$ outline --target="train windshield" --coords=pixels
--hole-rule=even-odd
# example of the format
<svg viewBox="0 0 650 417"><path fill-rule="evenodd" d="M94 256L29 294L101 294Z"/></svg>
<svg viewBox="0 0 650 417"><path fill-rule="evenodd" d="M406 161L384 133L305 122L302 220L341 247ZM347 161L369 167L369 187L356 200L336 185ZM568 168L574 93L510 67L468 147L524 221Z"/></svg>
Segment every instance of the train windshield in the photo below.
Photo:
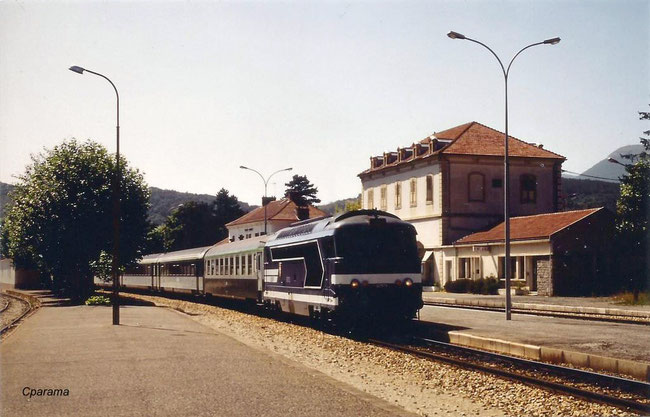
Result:
<svg viewBox="0 0 650 417"><path fill-rule="evenodd" d="M375 227L349 227L338 230L335 234L336 256L342 258L336 272L343 273L420 273L420 261L418 256L414 229L407 227L393 227L386 225Z"/></svg>

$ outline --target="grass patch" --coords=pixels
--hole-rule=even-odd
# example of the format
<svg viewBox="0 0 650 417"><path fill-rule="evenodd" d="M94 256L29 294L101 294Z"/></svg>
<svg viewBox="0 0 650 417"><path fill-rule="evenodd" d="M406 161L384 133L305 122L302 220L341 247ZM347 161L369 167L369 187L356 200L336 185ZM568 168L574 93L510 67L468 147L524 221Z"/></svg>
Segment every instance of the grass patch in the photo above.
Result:
<svg viewBox="0 0 650 417"><path fill-rule="evenodd" d="M85 301L86 306L87 305L99 305L106 306L111 305L111 303L110 298L102 295L94 295L90 297Z"/></svg>

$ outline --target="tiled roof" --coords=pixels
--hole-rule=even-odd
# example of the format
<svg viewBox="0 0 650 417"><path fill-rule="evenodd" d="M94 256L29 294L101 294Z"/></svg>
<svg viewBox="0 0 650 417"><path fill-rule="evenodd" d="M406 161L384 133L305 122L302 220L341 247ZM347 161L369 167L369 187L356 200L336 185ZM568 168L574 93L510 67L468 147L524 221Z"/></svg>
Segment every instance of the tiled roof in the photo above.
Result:
<svg viewBox="0 0 650 417"><path fill-rule="evenodd" d="M447 154L485 155L504 156L504 133L491 128L476 122L472 122L454 139L452 143L440 152ZM566 159L562 156L518 139L510 135L508 140L509 156L557 159ZM467 125L463 125L433 135L436 137L448 137L457 132L455 130Z"/></svg>
<svg viewBox="0 0 650 417"><path fill-rule="evenodd" d="M575 223L603 209L602 207L589 209L516 217L510 218L510 232L511 240L522 240L545 239L549 238L554 234ZM504 241L505 226L503 222L488 231L474 233L457 240L454 244L472 244L477 243L500 242Z"/></svg>
<svg viewBox="0 0 650 417"><path fill-rule="evenodd" d="M405 148L398 148L397 152L388 152L381 156L371 157L371 167L360 174L361 175L408 163L442 154L449 155L473 155L504 156L504 133L498 131L477 122L470 122L436 133ZM509 149L509 155L514 157L537 158L556 159L565 160L563 156L544 149L540 146L525 142L509 135L508 145Z"/></svg>
<svg viewBox="0 0 650 417"><path fill-rule="evenodd" d="M275 220L290 221L297 221L299 220L296 213L296 204L287 198L284 198L279 200L269 202L267 206L267 221ZM225 225L227 226L232 226L263 221L264 221L264 207L259 207L235 220ZM309 218L313 218L318 217L325 216L328 214L313 206L309 206Z"/></svg>

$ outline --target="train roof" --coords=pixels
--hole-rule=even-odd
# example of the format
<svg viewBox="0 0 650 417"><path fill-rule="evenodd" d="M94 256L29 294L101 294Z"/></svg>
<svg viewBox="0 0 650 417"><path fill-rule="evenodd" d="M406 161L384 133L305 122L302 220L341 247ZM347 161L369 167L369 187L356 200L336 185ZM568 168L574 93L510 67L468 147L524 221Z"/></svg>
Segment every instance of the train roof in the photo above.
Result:
<svg viewBox="0 0 650 417"><path fill-rule="evenodd" d="M155 253L153 254L145 255L139 262L139 264L153 264L157 262L159 257L165 253Z"/></svg>
<svg viewBox="0 0 650 417"><path fill-rule="evenodd" d="M333 217L317 218L295 223L271 236L269 236L268 245L272 246L276 244L281 244L304 240L307 235L310 238L316 238L334 234L335 230L343 227L355 225L369 224L375 219L382 219L381 222L392 223L405 223L398 217L390 213L378 210L355 210Z"/></svg>
<svg viewBox="0 0 650 417"><path fill-rule="evenodd" d="M221 243L213 246L205 253L205 258L235 253L253 251L264 248L263 247L269 236L263 236L230 242Z"/></svg>
<svg viewBox="0 0 650 417"><path fill-rule="evenodd" d="M192 248L183 250L164 253L159 256L155 262L162 263L176 262L197 260L201 260L204 256L207 251L214 246L206 246L204 247Z"/></svg>

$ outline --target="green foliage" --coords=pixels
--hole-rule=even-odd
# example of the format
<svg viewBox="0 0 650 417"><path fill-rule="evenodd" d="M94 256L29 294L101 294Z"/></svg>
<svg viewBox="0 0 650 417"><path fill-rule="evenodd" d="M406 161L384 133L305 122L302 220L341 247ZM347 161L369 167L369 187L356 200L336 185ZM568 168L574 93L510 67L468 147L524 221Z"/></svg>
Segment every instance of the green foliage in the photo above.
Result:
<svg viewBox="0 0 650 417"><path fill-rule="evenodd" d="M203 202L188 202L177 207L167 219L164 224L151 230L147 237L152 249L163 249L157 251L171 251L211 245L227 237L228 233L225 224L242 216L244 212L240 207L237 197L229 194L228 190L221 188L211 205Z"/></svg>
<svg viewBox="0 0 650 417"><path fill-rule="evenodd" d="M472 280L468 279L456 279L458 280L448 281L444 286L445 291L451 293L466 293L470 292L470 289L472 284Z"/></svg>
<svg viewBox="0 0 650 417"><path fill-rule="evenodd" d="M619 183L603 181L566 178L562 178L562 187L563 191L566 196L566 210L577 210L598 207L604 207L612 212L616 212L616 203L620 195L620 188Z"/></svg>
<svg viewBox="0 0 650 417"><path fill-rule="evenodd" d="M202 194L184 193L172 190L166 190L153 187L149 187L151 206L149 212L149 221L155 226L163 224L173 211L182 204L192 201L213 204L215 199L215 195ZM251 209L256 207L241 201L236 201L243 213L251 211Z"/></svg>
<svg viewBox="0 0 650 417"><path fill-rule="evenodd" d="M634 292L636 299L641 290L648 287L648 280L650 276L650 271L648 261L648 236L650 232L648 222L650 194L650 146L650 138L640 138L645 150L639 154L633 155L621 155L632 162L625 166L626 174L620 179L621 194L617 204L617 218L618 248L621 256L619 260L622 278L630 290ZM640 120L650 120L650 112L640 112ZM650 131L645 131L644 135L650 135Z"/></svg>
<svg viewBox="0 0 650 417"><path fill-rule="evenodd" d="M285 184L286 188L285 193L285 197L289 198L298 206L302 207L319 203L322 201L316 197L318 190L319 189L310 183L306 176L294 175L291 181Z"/></svg>
<svg viewBox="0 0 650 417"><path fill-rule="evenodd" d="M4 219L2 246L5 256L12 258L17 266L23 268L36 268L44 275L50 277L53 290L64 290L74 297L81 297L89 292L92 285L92 273L91 262L99 259L102 252L112 252L113 238L113 202L112 181L115 171L115 158L108 154L104 147L90 140L82 143L72 139L32 157L32 164L27 166L11 194L13 202ZM130 263L141 256L147 228L148 191L142 176L137 170L129 168L123 158L120 162L121 191L120 246L119 260L122 265Z"/></svg>
<svg viewBox="0 0 650 417"><path fill-rule="evenodd" d="M355 198L350 198L338 200L325 204L317 206L319 209L331 215L341 214L345 212L350 211L358 204L360 209L360 199L361 195L360 194ZM348 207L352 208L351 210L347 210Z"/></svg>
<svg viewBox="0 0 650 417"><path fill-rule="evenodd" d="M85 302L86 305L95 305L106 306L111 305L111 303L110 298L100 295L96 295L89 297Z"/></svg>
<svg viewBox="0 0 650 417"><path fill-rule="evenodd" d="M447 282L444 287L445 291L452 293L467 293L489 295L493 295L498 293L499 283L496 278L488 277L490 278L480 278L476 280L468 279L460 279Z"/></svg>

